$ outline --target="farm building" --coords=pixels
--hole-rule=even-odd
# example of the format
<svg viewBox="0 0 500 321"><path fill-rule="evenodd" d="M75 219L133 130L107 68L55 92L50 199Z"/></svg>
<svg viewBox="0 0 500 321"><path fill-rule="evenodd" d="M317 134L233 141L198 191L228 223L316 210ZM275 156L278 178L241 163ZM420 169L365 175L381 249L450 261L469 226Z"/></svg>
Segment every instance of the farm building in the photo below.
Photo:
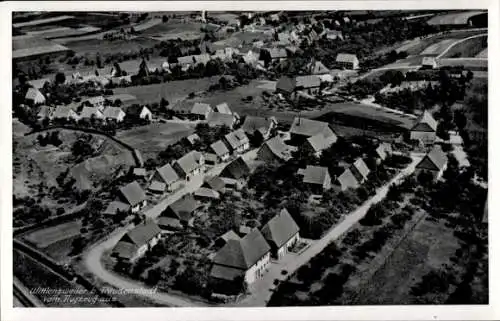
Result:
<svg viewBox="0 0 500 321"><path fill-rule="evenodd" d="M250 175L251 171L250 167L249 166L241 156L240 156L224 167L220 174L220 177L236 179L236 180L240 180Z"/></svg>
<svg viewBox="0 0 500 321"><path fill-rule="evenodd" d="M435 69L438 67L437 62L435 57L423 57L422 62L422 68L429 69Z"/></svg>
<svg viewBox="0 0 500 321"><path fill-rule="evenodd" d="M257 152L258 158L267 162L271 162L275 161L282 162L287 161L292 158L292 152L296 151L295 147L287 145L280 137L276 136L266 141Z"/></svg>
<svg viewBox="0 0 500 321"><path fill-rule="evenodd" d="M114 121L118 123L123 122L124 119L126 115L124 111L119 107L106 107L103 112L103 114L106 120Z"/></svg>
<svg viewBox="0 0 500 321"><path fill-rule="evenodd" d="M228 107L230 106L226 102L216 105L215 110L218 113L228 114L232 114L232 110Z"/></svg>
<svg viewBox="0 0 500 321"><path fill-rule="evenodd" d="M206 120L213 111L212 107L208 104L204 103L200 103L196 102L193 106L190 112L191 116L196 119L202 120Z"/></svg>
<svg viewBox="0 0 500 321"><path fill-rule="evenodd" d="M320 134L322 134L326 137L333 136L337 136L334 132L330 127L328 123L314 120L307 119L299 117L295 117L290 130L291 140L300 144L304 143L307 138Z"/></svg>
<svg viewBox="0 0 500 321"><path fill-rule="evenodd" d="M221 161L223 162L228 160L230 156L230 152L226 145L222 140L219 140L210 145L210 149L215 153L220 160Z"/></svg>
<svg viewBox="0 0 500 321"><path fill-rule="evenodd" d="M98 119L105 119L105 117L103 113L96 107L91 107L85 106L82 109L81 113L80 111L80 118L83 119L93 119L91 118Z"/></svg>
<svg viewBox="0 0 500 321"><path fill-rule="evenodd" d="M41 106L39 111L37 115L37 118L40 120L47 118L48 119L53 119L54 109L53 107L42 105L44 106Z"/></svg>
<svg viewBox="0 0 500 321"><path fill-rule="evenodd" d="M63 119L68 120L72 119L75 120L79 120L79 117L72 107L72 106L67 105L69 106L57 106L52 116L54 120L55 119Z"/></svg>
<svg viewBox="0 0 500 321"><path fill-rule="evenodd" d="M132 173L134 177L145 179L147 175L147 172L145 168L139 167L137 167L133 169Z"/></svg>
<svg viewBox="0 0 500 321"><path fill-rule="evenodd" d="M390 144L386 143L380 143L374 151L375 157L382 161L392 154L392 148Z"/></svg>
<svg viewBox="0 0 500 321"><path fill-rule="evenodd" d="M439 180L446 169L447 165L447 157L439 145L435 145L432 150L428 153L424 157L417 165L415 170L417 175L423 172L427 172L431 174L434 180Z"/></svg>
<svg viewBox="0 0 500 321"><path fill-rule="evenodd" d="M246 116L244 121L241 127L247 135L251 135L260 134L263 139L265 140L269 139L273 130L277 127L278 123L275 117L264 117L250 116Z"/></svg>
<svg viewBox="0 0 500 321"><path fill-rule="evenodd" d="M30 87L32 88L29 88L25 96L25 99L27 104L32 106L44 104L46 100L45 96L38 90L38 89Z"/></svg>
<svg viewBox="0 0 500 321"><path fill-rule="evenodd" d="M322 151L328 148L337 141L338 137L334 134L329 133L328 132L326 137L324 133L320 133L318 134L310 137L306 139L305 143L304 143L306 148L308 148L313 152L316 157L320 157L322 153Z"/></svg>
<svg viewBox="0 0 500 321"><path fill-rule="evenodd" d="M210 273L211 278L222 283L228 282L233 282L239 278L250 284L264 276L268 265L270 261L270 247L259 230L255 229L240 239L229 239L226 244L218 251L213 260L213 266Z"/></svg>
<svg viewBox="0 0 500 321"><path fill-rule="evenodd" d="M178 59L178 65L179 65L185 70L192 66L195 66L201 63L201 64L206 65L210 59L211 59L209 54L201 54L199 55L195 55L180 57Z"/></svg>
<svg viewBox="0 0 500 321"><path fill-rule="evenodd" d="M202 187L206 187L219 192L222 193L224 192L224 188L225 186L224 181L220 178L216 176L212 177L205 177Z"/></svg>
<svg viewBox="0 0 500 321"><path fill-rule="evenodd" d="M368 167L362 158L357 158L354 162L350 167L350 169L353 174L356 178L356 180L360 183L362 183L368 179L368 174L369 176L370 171Z"/></svg>
<svg viewBox="0 0 500 321"><path fill-rule="evenodd" d="M249 140L243 129L239 129L228 134L224 136L224 138L226 143L232 153L236 152L237 153L242 153L246 151L250 148L250 145Z"/></svg>
<svg viewBox="0 0 500 321"><path fill-rule="evenodd" d="M129 205L119 201L112 201L106 208L103 212L104 215L115 215L120 212L124 213L128 213L130 211L130 207Z"/></svg>
<svg viewBox="0 0 500 321"><path fill-rule="evenodd" d="M341 67L347 69L355 70L359 68L359 61L356 55L352 54L341 53L337 55L336 60L336 64L337 64Z"/></svg>
<svg viewBox="0 0 500 321"><path fill-rule="evenodd" d="M185 138L187 142L188 143L192 146L197 142L199 142L201 140L198 134L195 133L190 135Z"/></svg>
<svg viewBox="0 0 500 321"><path fill-rule="evenodd" d="M341 39L339 40L344 40L344 38L342 32L339 30L327 30L324 36L326 37L326 39L332 40Z"/></svg>
<svg viewBox="0 0 500 321"><path fill-rule="evenodd" d="M312 166L308 165L305 169L299 169L298 174L303 176L302 182L309 185L318 190L327 190L331 188L331 178L329 173L328 168L319 166Z"/></svg>
<svg viewBox="0 0 500 321"><path fill-rule="evenodd" d="M154 173L151 178L152 183L153 182L157 181L165 184L165 189L168 191L172 191L179 187L181 180L178 174L170 164L165 165L156 169Z"/></svg>
<svg viewBox="0 0 500 321"><path fill-rule="evenodd" d="M307 72L312 75L317 75L326 74L330 72L330 70L324 66L324 64L320 61L312 60L306 67Z"/></svg>
<svg viewBox="0 0 500 321"><path fill-rule="evenodd" d="M273 60L284 61L288 56L287 51L283 48L262 48L261 51L259 59L264 61L268 60L275 61Z"/></svg>
<svg viewBox="0 0 500 321"><path fill-rule="evenodd" d="M46 83L48 83L50 84L51 82L49 78L42 78L40 79L30 80L26 82L34 88L37 89L42 89Z"/></svg>
<svg viewBox="0 0 500 321"><path fill-rule="evenodd" d="M126 113L127 115L136 119L143 119L151 121L153 119L153 115L151 111L145 106L136 105L132 105L126 109Z"/></svg>
<svg viewBox="0 0 500 321"><path fill-rule="evenodd" d="M299 232L299 227L286 209L282 209L279 214L270 219L262 228L261 232L271 248L271 257L278 260L288 253L291 248L298 243L300 239Z"/></svg>
<svg viewBox="0 0 500 321"><path fill-rule="evenodd" d="M359 187L359 183L356 178L355 176L349 168L346 168L337 178L334 182L333 187L341 191L344 191L350 188L355 189Z"/></svg>
<svg viewBox="0 0 500 321"><path fill-rule="evenodd" d="M317 91L321 85L321 80L318 76L314 75L308 75L304 76L298 76L293 78L286 76L281 77L276 84L276 91L286 94L290 94L296 91L300 90Z"/></svg>
<svg viewBox="0 0 500 321"><path fill-rule="evenodd" d="M230 240L235 240L239 241L240 239L240 238L237 233L233 231L235 230L230 230L219 237L217 238L216 243L218 246L222 246L226 244Z"/></svg>
<svg viewBox="0 0 500 321"><path fill-rule="evenodd" d="M195 199L202 201L205 201L216 200L220 199L220 193L216 191L209 188L203 187L201 187L193 193Z"/></svg>
<svg viewBox="0 0 500 321"><path fill-rule="evenodd" d="M123 236L113 249L111 255L119 260L129 262L133 262L135 261L156 245L161 237L161 231L157 224L150 220L138 225Z"/></svg>
<svg viewBox="0 0 500 321"><path fill-rule="evenodd" d="M422 115L419 117L410 131L410 139L415 140L421 141L425 144L431 144L435 142L436 138L436 131L438 123L428 111L424 111Z"/></svg>
<svg viewBox="0 0 500 321"><path fill-rule="evenodd" d="M193 196L189 194L184 196L178 200L169 205L161 215L158 222L159 226L163 229L176 228L188 226L192 225L194 218L194 214L198 207L198 203Z"/></svg>
<svg viewBox="0 0 500 321"><path fill-rule="evenodd" d="M191 151L180 158L174 162L173 167L179 175L180 177L188 180L192 177L200 174L205 171L205 160L203 154L197 151Z"/></svg>
<svg viewBox="0 0 500 321"><path fill-rule="evenodd" d="M131 212L134 213L138 212L147 205L147 198L145 193L137 181L134 181L124 186L119 189L119 195L122 200L131 207Z"/></svg>
<svg viewBox="0 0 500 321"><path fill-rule="evenodd" d="M209 127L222 126L226 126L230 128L231 129L236 125L237 119L234 114L229 114L216 112L214 113L210 113L207 119Z"/></svg>

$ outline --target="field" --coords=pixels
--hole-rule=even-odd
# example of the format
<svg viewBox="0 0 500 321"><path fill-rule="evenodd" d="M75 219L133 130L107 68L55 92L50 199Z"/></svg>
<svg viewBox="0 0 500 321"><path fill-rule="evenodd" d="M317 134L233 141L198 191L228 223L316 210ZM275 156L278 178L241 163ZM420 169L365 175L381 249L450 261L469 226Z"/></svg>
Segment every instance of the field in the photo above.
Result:
<svg viewBox="0 0 500 321"><path fill-rule="evenodd" d="M182 138L187 136L194 132L193 126L170 122L172 123L156 123L144 126L136 127L132 129L118 132L116 136L119 139L136 148L147 155L143 158L147 159L147 156L156 156L146 154L154 154L165 149L168 145L173 144Z"/></svg>
<svg viewBox="0 0 500 321"><path fill-rule="evenodd" d="M483 51L487 46L487 35L482 36L478 36L466 40L456 44L449 49L443 56L445 58L463 58L474 57Z"/></svg>
<svg viewBox="0 0 500 321"><path fill-rule="evenodd" d="M426 22L430 25L462 25L468 23L468 19L474 16L485 13L484 11L466 11L468 12L455 13L451 13L443 15L439 15L432 18Z"/></svg>
<svg viewBox="0 0 500 321"><path fill-rule="evenodd" d="M190 93L193 92L206 91L210 86L210 85L218 83L220 77L212 77L210 78L179 80L163 83L143 86L139 86L123 88L115 88L113 93L118 94L127 93L136 96L138 103L152 103L157 102L158 104L163 97L171 103L184 98Z"/></svg>
<svg viewBox="0 0 500 321"><path fill-rule="evenodd" d="M136 38L129 40L118 40L110 41L98 39L91 39L76 41L67 44L67 48L68 47L73 50L79 55L83 56L90 55L94 55L98 53L102 56L108 54L135 52L139 51L140 48L148 48L152 46L158 42L147 38L140 38Z"/></svg>
<svg viewBox="0 0 500 321"><path fill-rule="evenodd" d="M465 58L444 58L439 60L439 65L442 66L464 66L464 67L472 70L473 71L483 71L488 69L488 61L487 59Z"/></svg>
<svg viewBox="0 0 500 321"><path fill-rule="evenodd" d="M184 40L196 39L201 38L203 34L200 29L204 25L196 22L183 23L176 19L166 23L158 24L141 32L142 36L154 39L160 41L171 39L175 39L180 38Z"/></svg>
<svg viewBox="0 0 500 321"><path fill-rule="evenodd" d="M452 229L447 227L442 223L438 223L422 220L417 226L391 253L380 253L379 257L387 256L383 265L370 277L371 272L359 275L361 280L367 279L361 287L356 289L358 292L355 304L400 304L417 303L410 293L412 285L430 271L438 268L449 260L459 246Z"/></svg>
<svg viewBox="0 0 500 321"><path fill-rule="evenodd" d="M488 48L486 48L484 49L475 56L478 58L488 58Z"/></svg>
<svg viewBox="0 0 500 321"><path fill-rule="evenodd" d="M421 52L421 55L425 55L436 56L440 54L444 51L452 44L457 40L454 39L445 39L431 45Z"/></svg>

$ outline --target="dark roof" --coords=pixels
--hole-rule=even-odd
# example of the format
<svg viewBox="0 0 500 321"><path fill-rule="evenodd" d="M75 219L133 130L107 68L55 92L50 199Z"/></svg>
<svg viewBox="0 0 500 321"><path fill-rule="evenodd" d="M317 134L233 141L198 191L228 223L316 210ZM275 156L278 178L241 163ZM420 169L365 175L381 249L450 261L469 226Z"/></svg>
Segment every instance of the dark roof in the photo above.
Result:
<svg viewBox="0 0 500 321"><path fill-rule="evenodd" d="M111 252L121 258L129 259L135 256L137 249L138 251L138 246L129 242L119 241L115 246Z"/></svg>
<svg viewBox="0 0 500 321"><path fill-rule="evenodd" d="M189 220L192 216L193 212L197 209L198 205L196 201L192 195L188 194L168 206L170 210L177 218L185 221Z"/></svg>
<svg viewBox="0 0 500 321"><path fill-rule="evenodd" d="M146 200L146 195L145 193L137 181L134 181L120 188L120 192L129 205L134 206L139 203L145 200Z"/></svg>
<svg viewBox="0 0 500 321"><path fill-rule="evenodd" d="M326 134L329 132L333 133L329 126L329 124L325 122L308 119L303 118L295 117L290 129L290 133L310 137L316 135L320 133Z"/></svg>
<svg viewBox="0 0 500 321"><path fill-rule="evenodd" d="M219 192L223 190L225 186L225 185L224 181L220 178L216 176L214 177L205 177L205 180L203 186L207 186L214 190L219 191Z"/></svg>
<svg viewBox="0 0 500 321"><path fill-rule="evenodd" d="M210 145L210 147L214 152L219 157L229 153L229 150L222 140L219 140Z"/></svg>
<svg viewBox="0 0 500 321"><path fill-rule="evenodd" d="M262 147L260 148L267 148L277 157L285 161L289 160L292 156L291 153L296 150L296 148L292 146L290 146L284 143L283 139L278 136L276 136L266 141Z"/></svg>
<svg viewBox="0 0 500 321"><path fill-rule="evenodd" d="M282 246L295 235L299 232L299 227L293 219L290 214L286 209L282 209L279 214L275 216L265 224L261 231L265 239L269 242L273 242L278 248Z"/></svg>
<svg viewBox="0 0 500 321"><path fill-rule="evenodd" d="M445 153L444 153L439 145L435 145L433 149L423 158L417 166L417 168L422 168L431 169L427 167L428 162L432 162L430 163L435 166L437 170L441 170L446 165L447 161L447 157Z"/></svg>
<svg viewBox="0 0 500 321"><path fill-rule="evenodd" d="M183 228L183 226L179 219L169 217L165 217L163 216L158 218L158 225L161 227L181 228Z"/></svg>
<svg viewBox="0 0 500 321"><path fill-rule="evenodd" d="M437 127L437 122L433 117L428 111L424 111L420 117L417 120L414 125L411 129L413 131L427 131L431 132L436 131Z"/></svg>
<svg viewBox="0 0 500 321"><path fill-rule="evenodd" d="M200 161L203 156L200 152L196 151L192 151L179 158L176 162L179 166L185 173L189 173L200 166Z"/></svg>
<svg viewBox="0 0 500 321"><path fill-rule="evenodd" d="M250 116L246 116L244 121L241 127L247 134L253 134L256 132L254 131L258 131L262 134L265 134L273 124L277 124L277 121L275 117L264 117Z"/></svg>
<svg viewBox="0 0 500 321"><path fill-rule="evenodd" d="M225 138L231 148L235 149L246 143L249 143L249 140L243 129L239 128L241 129L236 130L225 135Z"/></svg>
<svg viewBox="0 0 500 321"><path fill-rule="evenodd" d="M244 272L242 269L229 267L220 265L214 265L211 270L210 275L213 278L221 279L226 280L232 281L237 278L235 277L243 276Z"/></svg>
<svg viewBox="0 0 500 321"><path fill-rule="evenodd" d="M218 252L214 258L214 263L217 264L246 270L255 264L260 259L270 251L270 247L261 233L258 229L254 229L248 234L240 240L229 240L223 248Z"/></svg>
<svg viewBox="0 0 500 321"><path fill-rule="evenodd" d="M360 185L359 184L356 178L352 172L349 168L346 168L342 174L337 177L336 184L341 186L343 189L352 188L356 188Z"/></svg>
<svg viewBox="0 0 500 321"><path fill-rule="evenodd" d="M319 133L319 134L312 136L307 139L307 141L314 151L318 152L323 150L329 147L337 141L337 137L335 134L327 136L326 137L323 133Z"/></svg>
<svg viewBox="0 0 500 321"><path fill-rule="evenodd" d="M303 182L305 183L312 184L316 184L323 185L327 176L329 175L328 170L329 169L325 167L315 166L311 166L309 164L303 172L304 173Z"/></svg>
<svg viewBox="0 0 500 321"><path fill-rule="evenodd" d="M151 220L148 220L143 223L141 223L135 227L122 237L121 242L128 242L133 244L139 247L145 244L150 241L153 237L157 236L161 231L157 224Z"/></svg>
<svg viewBox="0 0 500 321"><path fill-rule="evenodd" d="M126 108L126 114L129 115L139 117L143 109L146 108L147 110L147 107L145 106L141 106L137 104L135 104Z"/></svg>
<svg viewBox="0 0 500 321"><path fill-rule="evenodd" d="M112 215L116 214L119 211L123 211L125 212L129 210L130 208L130 206L129 205L122 202L116 201L112 201L107 207L103 213L103 214Z"/></svg>
<svg viewBox="0 0 500 321"><path fill-rule="evenodd" d="M217 112L215 113L210 113L207 120L209 126L223 126L223 125L227 126L231 128L234 125L235 121L235 117L231 114Z"/></svg>
<svg viewBox="0 0 500 321"><path fill-rule="evenodd" d="M156 171L162 180L167 184L171 184L179 180L180 179L178 175L170 164L166 164L166 165L156 169Z"/></svg>
<svg viewBox="0 0 500 321"><path fill-rule="evenodd" d="M233 161L226 166L222 171L220 174L221 177L226 177L230 178L239 179L241 178L249 175L251 171L249 166L248 165L242 157L239 157Z"/></svg>

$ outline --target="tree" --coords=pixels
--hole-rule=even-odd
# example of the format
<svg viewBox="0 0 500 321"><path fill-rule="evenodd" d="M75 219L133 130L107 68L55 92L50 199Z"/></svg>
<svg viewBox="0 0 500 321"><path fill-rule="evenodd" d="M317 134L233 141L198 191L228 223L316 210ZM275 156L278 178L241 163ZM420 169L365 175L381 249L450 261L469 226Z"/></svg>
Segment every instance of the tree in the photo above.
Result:
<svg viewBox="0 0 500 321"><path fill-rule="evenodd" d="M466 127L467 123L467 117L466 117L464 112L460 110L456 110L454 113L454 122L459 131L461 131Z"/></svg>
<svg viewBox="0 0 500 321"><path fill-rule="evenodd" d="M169 19L168 18L166 15L163 15L162 18L162 22L164 23L168 22Z"/></svg>
<svg viewBox="0 0 500 321"><path fill-rule="evenodd" d="M66 80L66 76L62 72L58 72L55 76L55 83L58 84L64 84Z"/></svg>
<svg viewBox="0 0 500 321"><path fill-rule="evenodd" d="M447 126L446 125L444 122L440 122L437 127L436 134L437 136L445 141L447 141L451 138L450 137Z"/></svg>

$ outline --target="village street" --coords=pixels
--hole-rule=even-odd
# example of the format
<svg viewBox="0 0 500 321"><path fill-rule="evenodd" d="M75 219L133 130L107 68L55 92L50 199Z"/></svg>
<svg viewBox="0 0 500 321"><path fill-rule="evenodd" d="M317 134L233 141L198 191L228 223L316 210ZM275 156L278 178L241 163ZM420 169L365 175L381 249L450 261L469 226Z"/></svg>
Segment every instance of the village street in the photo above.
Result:
<svg viewBox="0 0 500 321"><path fill-rule="evenodd" d="M106 269L101 262L101 258L106 251L112 249L125 233L132 229L134 225L131 225L115 230L109 237L95 245L85 253L85 265L88 270L97 277L107 283L120 289L144 289L149 288L142 283L119 275ZM161 214L168 206L185 195L194 192L203 184L203 180L205 176L213 176L218 175L229 162L225 162L216 165L209 170L204 174L192 179L181 188L174 193L168 196L152 207L142 212L149 218L155 218ZM139 294L158 303L168 306L190 307L204 305L204 303L187 299L183 297L166 293L144 291ZM255 159L257 153L257 149L253 149L241 155L247 161Z"/></svg>
<svg viewBox="0 0 500 321"><path fill-rule="evenodd" d="M275 287L273 283L275 279L283 280L289 275L305 264L313 257L318 254L330 243L335 240L346 232L366 214L370 206L384 199L388 191L390 185L413 173L418 162L422 159L422 155L415 155L412 156L413 161L397 175L387 183L378 189L375 195L345 217L343 221L332 229L319 240L315 241L310 241L310 245L303 251L298 254L289 253L282 259L278 262L271 263L268 271L263 278L252 284L249 288L251 294L239 302L230 304L234 306L255 307L265 307L272 294L272 289ZM282 275L281 270L286 270L288 275Z"/></svg>

